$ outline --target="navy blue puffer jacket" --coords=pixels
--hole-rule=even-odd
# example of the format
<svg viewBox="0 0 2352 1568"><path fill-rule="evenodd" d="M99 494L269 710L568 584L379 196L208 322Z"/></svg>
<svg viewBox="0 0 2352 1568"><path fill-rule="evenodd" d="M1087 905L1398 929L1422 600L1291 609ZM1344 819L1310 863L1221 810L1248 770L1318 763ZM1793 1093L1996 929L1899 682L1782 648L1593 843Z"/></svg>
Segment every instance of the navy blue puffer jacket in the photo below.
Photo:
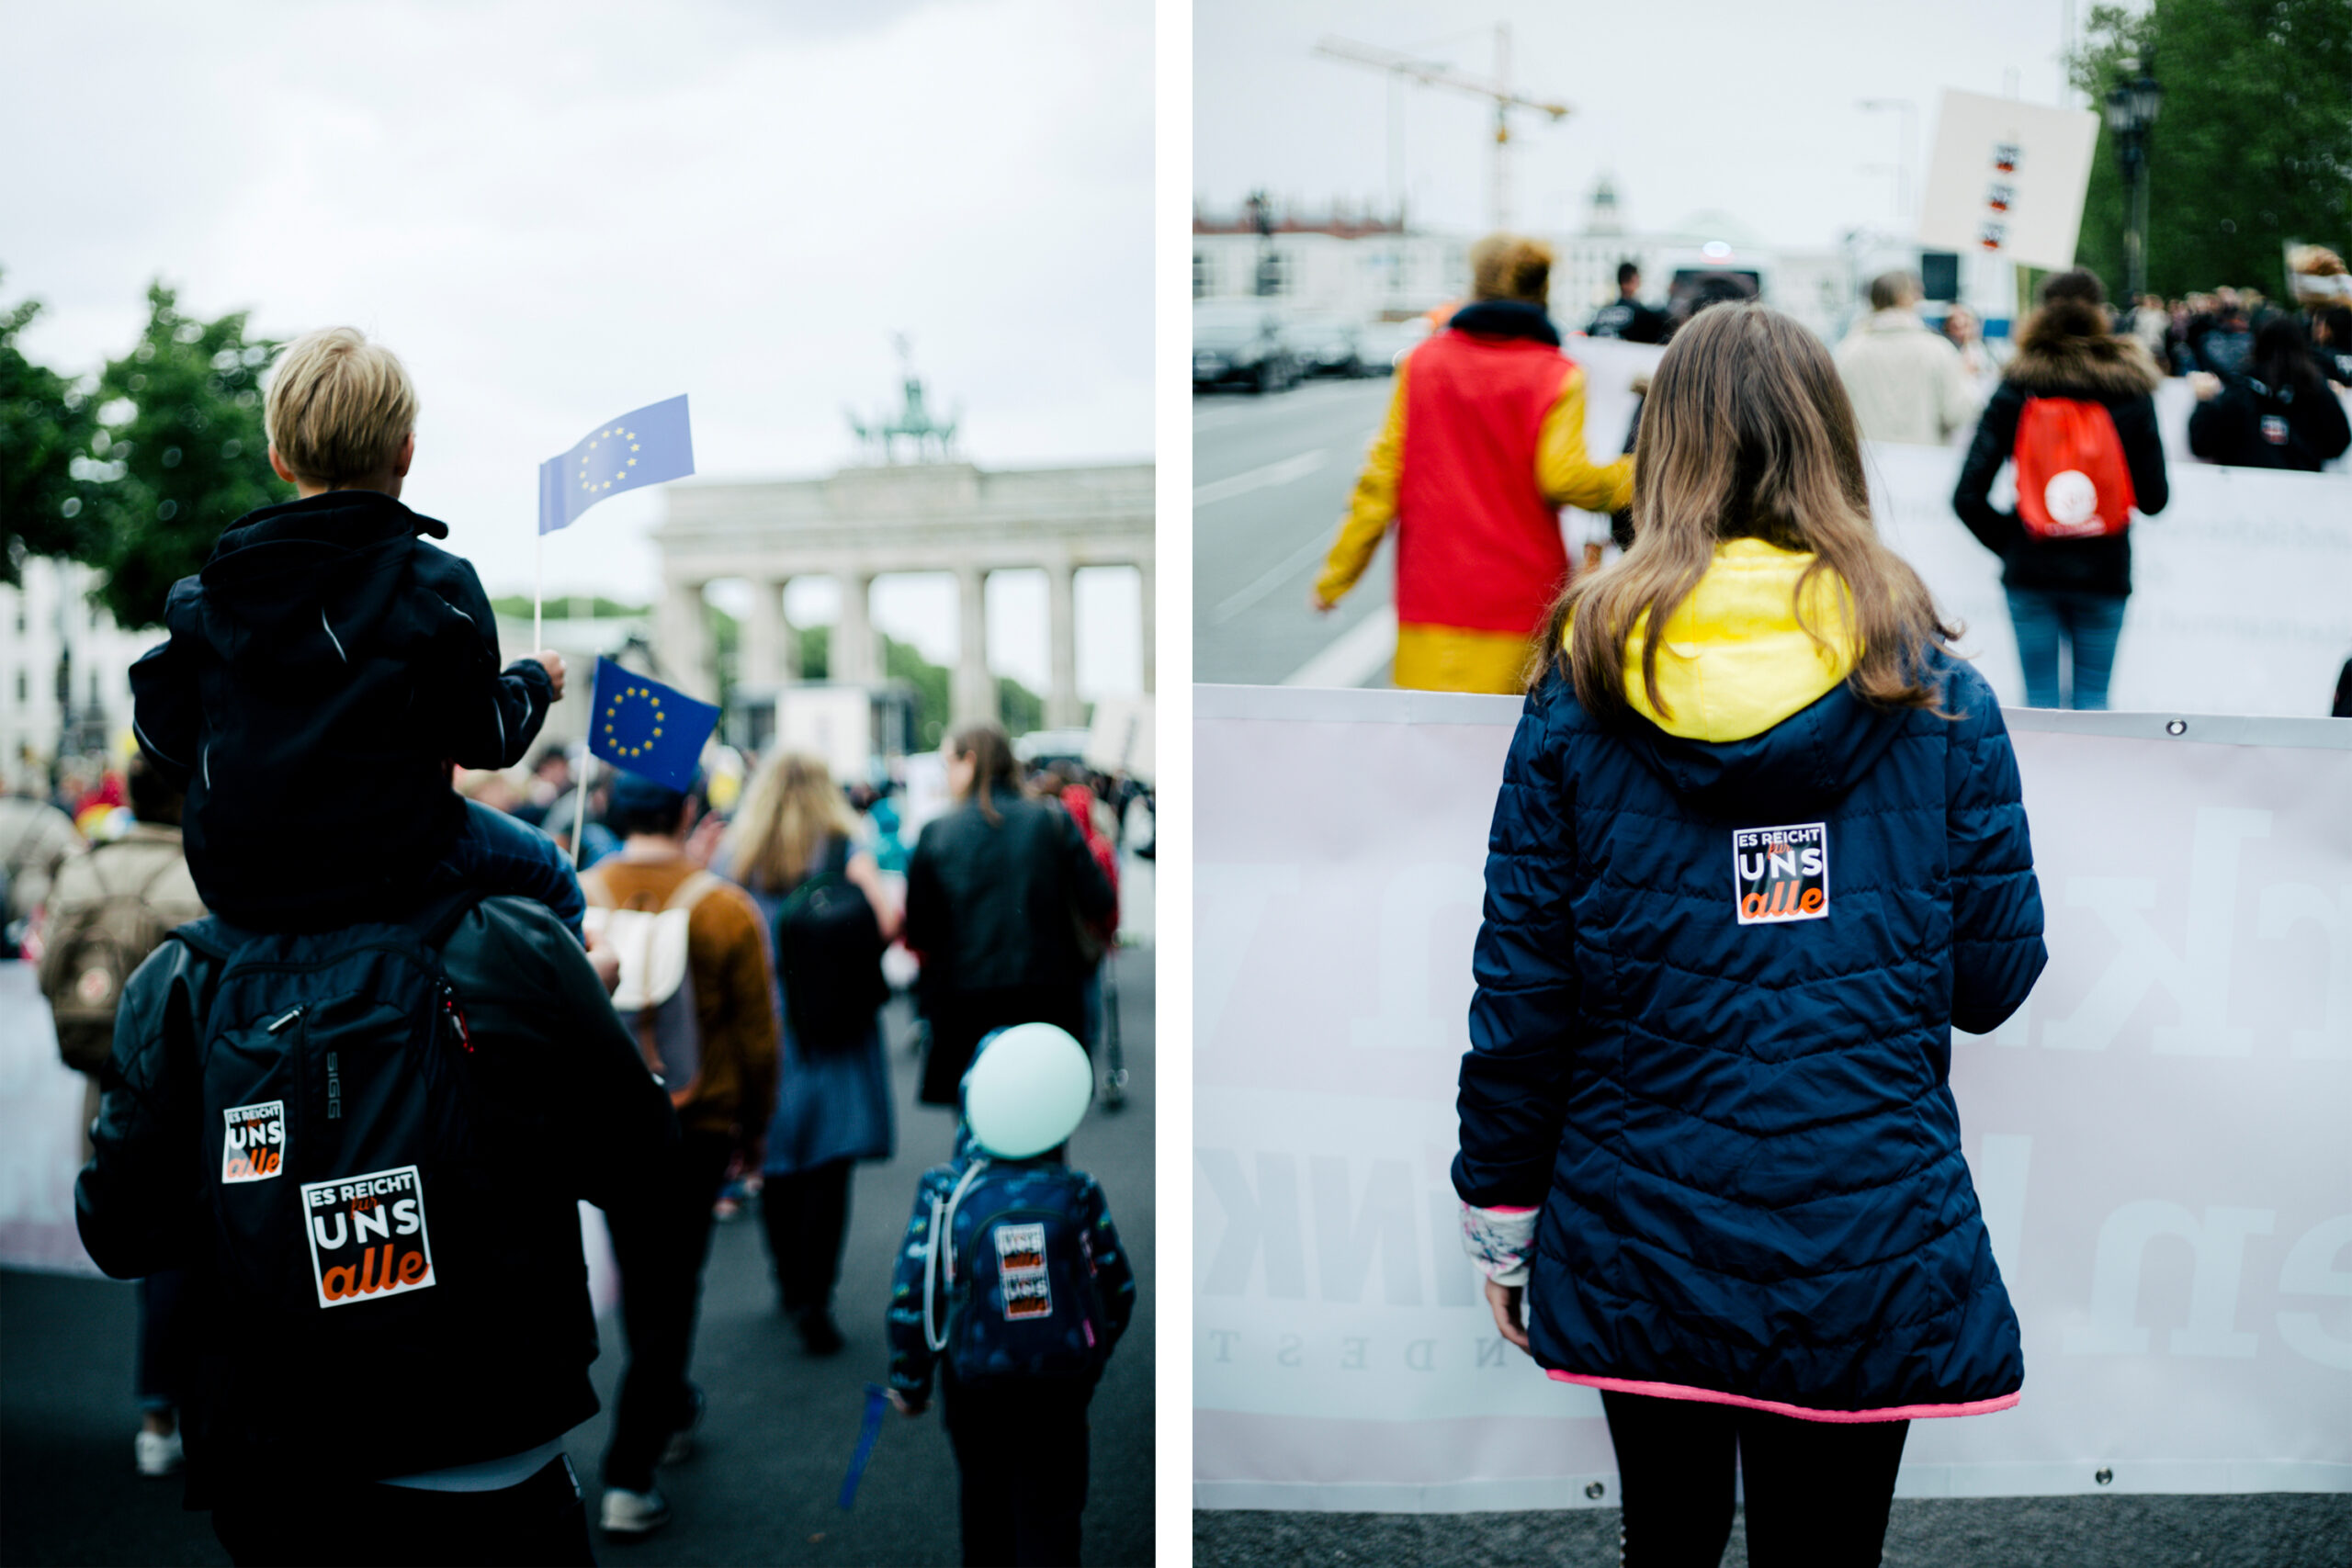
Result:
<svg viewBox="0 0 2352 1568"><path fill-rule="evenodd" d="M1987 1032L2023 1003L2043 964L2042 918L2014 756L1992 691L1970 666L1939 660L1950 717L1867 705L1841 683L1759 734L1725 743L1679 738L1636 714L1603 728L1555 674L1528 696L1493 818L1469 1051L1460 1075L1457 1191L1476 1210L1538 1208L1526 1305L1534 1358L1556 1378L1607 1389L1733 1403L1829 1421L1966 1414L2014 1404L2024 1376L2018 1328L1989 1247L1947 1081L1952 1026Z"/></svg>

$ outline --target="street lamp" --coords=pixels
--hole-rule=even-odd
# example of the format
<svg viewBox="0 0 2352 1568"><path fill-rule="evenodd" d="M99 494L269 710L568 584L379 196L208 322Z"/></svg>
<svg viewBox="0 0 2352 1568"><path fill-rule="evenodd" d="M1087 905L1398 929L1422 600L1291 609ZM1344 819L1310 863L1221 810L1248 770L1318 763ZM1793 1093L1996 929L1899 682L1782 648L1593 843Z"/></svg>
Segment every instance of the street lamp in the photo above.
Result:
<svg viewBox="0 0 2352 1568"><path fill-rule="evenodd" d="M2164 88L2152 76L2152 61L2127 61L2126 70L2138 74L2111 87L2106 96L2106 122L2115 140L2126 188L2127 220L2125 235L2126 292L2135 305L2145 289L2145 251L2147 186L2145 166L2148 138L2160 108Z"/></svg>

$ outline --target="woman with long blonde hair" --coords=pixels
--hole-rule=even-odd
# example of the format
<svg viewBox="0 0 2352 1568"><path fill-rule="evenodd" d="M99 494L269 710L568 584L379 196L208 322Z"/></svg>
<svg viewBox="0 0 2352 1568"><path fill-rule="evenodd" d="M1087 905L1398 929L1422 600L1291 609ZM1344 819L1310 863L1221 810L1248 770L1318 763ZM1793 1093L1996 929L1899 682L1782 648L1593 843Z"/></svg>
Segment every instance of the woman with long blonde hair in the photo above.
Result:
<svg viewBox="0 0 2352 1568"><path fill-rule="evenodd" d="M761 1209L783 1308L811 1354L831 1355L845 1343L831 1313L847 1218L852 1171L856 1161L889 1158L894 1149L891 1083L876 1008L887 995L878 969L881 948L897 934L900 911L872 855L857 848L857 821L822 759L782 750L766 761L753 779L714 861L714 869L741 884L759 906L768 931L783 1036L777 1100L765 1138ZM854 931L863 927L858 903L872 914L863 961L843 964L795 948L802 913L820 904Z"/></svg>
<svg viewBox="0 0 2352 1568"><path fill-rule="evenodd" d="M1633 548L1617 563L1572 585L1554 609L1495 811L1454 1172L1466 1237L1501 1333L1558 1380L1600 1389L1620 1465L1626 1564L1714 1564L1732 1524L1735 1449L1744 1470L1751 1562L1876 1563L1908 1422L2013 1405L2024 1377L2018 1334L1964 1161L1947 1073L1952 1027L1985 1032L2022 1004L2045 960L2041 915L2015 761L1990 688L1960 659L1923 583L1874 532L1853 413L1826 348L1786 315L1748 303L1712 308L1679 333L1660 363L1638 428Z"/></svg>

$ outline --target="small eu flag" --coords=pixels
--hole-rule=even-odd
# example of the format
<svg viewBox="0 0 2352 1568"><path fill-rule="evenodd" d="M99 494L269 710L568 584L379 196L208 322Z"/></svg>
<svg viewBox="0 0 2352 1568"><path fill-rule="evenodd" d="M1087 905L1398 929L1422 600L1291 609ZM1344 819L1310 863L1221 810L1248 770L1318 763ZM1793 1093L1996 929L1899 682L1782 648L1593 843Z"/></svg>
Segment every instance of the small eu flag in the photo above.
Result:
<svg viewBox="0 0 2352 1568"><path fill-rule="evenodd" d="M719 710L608 660L599 659L594 690L589 748L592 753L618 768L648 777L681 793L691 787L705 744L715 728Z"/></svg>
<svg viewBox="0 0 2352 1568"><path fill-rule="evenodd" d="M540 465L538 532L543 535L569 526L581 513L603 499L695 473L686 396L681 396L628 412L590 433L570 451Z"/></svg>

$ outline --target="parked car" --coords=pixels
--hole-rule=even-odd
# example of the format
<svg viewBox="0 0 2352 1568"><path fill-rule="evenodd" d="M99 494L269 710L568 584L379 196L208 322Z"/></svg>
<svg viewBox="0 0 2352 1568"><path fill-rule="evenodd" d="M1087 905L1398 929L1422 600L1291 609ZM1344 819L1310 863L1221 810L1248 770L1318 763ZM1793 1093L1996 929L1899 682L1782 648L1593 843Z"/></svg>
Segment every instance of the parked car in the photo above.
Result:
<svg viewBox="0 0 2352 1568"><path fill-rule="evenodd" d="M1306 310L1293 312L1284 323L1284 333L1298 357L1305 374L1353 378L1368 373L1363 349L1363 321L1339 310Z"/></svg>
<svg viewBox="0 0 2352 1568"><path fill-rule="evenodd" d="M1430 323L1426 316L1417 316L1402 321L1374 321L1367 324L1362 333L1361 351L1366 374L1388 376L1409 352L1430 334Z"/></svg>
<svg viewBox="0 0 2352 1568"><path fill-rule="evenodd" d="M1195 389L1234 385L1260 393L1281 390L1294 385L1302 375L1298 358L1283 334L1279 316L1271 303L1255 300L1210 300L1195 302L1193 317L1193 383Z"/></svg>

